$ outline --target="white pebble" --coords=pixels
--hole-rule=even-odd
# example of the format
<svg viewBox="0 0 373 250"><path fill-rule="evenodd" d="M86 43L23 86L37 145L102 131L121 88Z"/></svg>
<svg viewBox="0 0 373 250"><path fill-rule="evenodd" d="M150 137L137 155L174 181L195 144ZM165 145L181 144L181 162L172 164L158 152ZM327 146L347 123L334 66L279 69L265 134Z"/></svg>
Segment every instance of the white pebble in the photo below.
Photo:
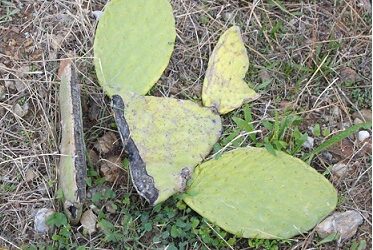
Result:
<svg viewBox="0 0 373 250"><path fill-rule="evenodd" d="M49 231L49 227L46 223L47 220L49 216L53 214L55 212L51 209L47 208L42 208L37 211L37 212L34 219L34 228L37 233L44 234L48 232Z"/></svg>
<svg viewBox="0 0 373 250"><path fill-rule="evenodd" d="M92 11L92 15L96 18L97 21L100 19L103 14L103 12L101 11Z"/></svg>
<svg viewBox="0 0 373 250"><path fill-rule="evenodd" d="M361 142L365 140L370 137L370 135L368 131L362 130L363 131L359 131L358 134L358 140Z"/></svg>
<svg viewBox="0 0 373 250"><path fill-rule="evenodd" d="M306 141L304 142L303 147L308 149L312 149L314 146L314 138L308 136Z"/></svg>
<svg viewBox="0 0 373 250"><path fill-rule="evenodd" d="M224 20L228 22L229 21L233 18L233 13L231 12L226 12L228 13L224 13L223 16Z"/></svg>

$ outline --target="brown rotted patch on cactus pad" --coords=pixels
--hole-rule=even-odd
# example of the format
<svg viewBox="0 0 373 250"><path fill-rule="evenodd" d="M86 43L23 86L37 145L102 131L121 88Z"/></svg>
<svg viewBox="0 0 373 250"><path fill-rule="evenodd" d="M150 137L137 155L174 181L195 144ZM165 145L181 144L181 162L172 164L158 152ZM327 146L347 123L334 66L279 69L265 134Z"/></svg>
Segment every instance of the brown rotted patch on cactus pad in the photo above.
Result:
<svg viewBox="0 0 373 250"><path fill-rule="evenodd" d="M143 160L140 155L138 150L130 135L130 131L123 112L124 108L124 104L122 98L119 96L112 96L112 106L115 118L124 148L125 148L129 156L130 166L132 181L138 193L143 197L150 203L153 204L158 197L158 190L155 188L153 178L149 176L146 170L146 166Z"/></svg>

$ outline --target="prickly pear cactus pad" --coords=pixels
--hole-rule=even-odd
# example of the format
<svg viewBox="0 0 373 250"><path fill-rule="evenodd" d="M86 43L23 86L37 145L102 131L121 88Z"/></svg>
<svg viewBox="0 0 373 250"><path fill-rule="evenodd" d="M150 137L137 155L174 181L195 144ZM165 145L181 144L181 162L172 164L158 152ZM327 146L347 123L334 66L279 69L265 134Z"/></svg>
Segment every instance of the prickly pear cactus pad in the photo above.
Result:
<svg viewBox="0 0 373 250"><path fill-rule="evenodd" d="M61 61L59 72L59 76L61 80L59 92L61 119L62 132L60 148L61 155L58 170L59 189L62 190L64 198L64 211L72 224L78 223L82 212L83 203L86 196L86 169L85 148L83 132L82 116L80 96L80 91L75 72L71 65L71 61L65 59Z"/></svg>
<svg viewBox="0 0 373 250"><path fill-rule="evenodd" d="M131 176L138 192L152 204L162 202L175 193L184 191L187 180L197 164L201 162L210 151L221 135L222 126L220 116L214 113L209 109L201 106L191 101L179 100L171 98L163 98L148 96L128 95L123 102L121 97L113 95L113 108L116 121L125 148L129 151Z"/></svg>
<svg viewBox="0 0 373 250"><path fill-rule="evenodd" d="M325 217L336 207L337 199L336 191L329 181L316 171L301 160L281 152L276 152L276 156L261 148L241 148L223 154L219 159L207 161L196 168L185 195L184 200L191 208L207 219L231 233L250 238L277 238L286 239L310 230Z"/></svg>
<svg viewBox="0 0 373 250"><path fill-rule="evenodd" d="M239 107L244 103L255 99L259 97L259 95L247 85L247 83L243 80L248 69L249 63L247 54L240 32L239 27L233 26L226 31L220 38L211 55L209 61L208 66L203 84L202 96L203 104L208 107L215 107L220 114L225 114Z"/></svg>
<svg viewBox="0 0 373 250"><path fill-rule="evenodd" d="M174 18L172 13L172 9L168 0L111 0L105 8L103 16L100 18L96 33L94 44L94 62L97 76L100 84L108 95L121 94L131 91L142 95L146 94L157 81L168 64L174 45L176 35Z"/></svg>

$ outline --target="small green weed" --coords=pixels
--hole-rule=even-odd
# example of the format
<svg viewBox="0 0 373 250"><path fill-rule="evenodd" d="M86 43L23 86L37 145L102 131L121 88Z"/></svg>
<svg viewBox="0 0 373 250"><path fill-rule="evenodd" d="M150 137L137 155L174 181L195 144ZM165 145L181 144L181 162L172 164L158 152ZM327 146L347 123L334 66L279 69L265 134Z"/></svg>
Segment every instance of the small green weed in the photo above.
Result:
<svg viewBox="0 0 373 250"><path fill-rule="evenodd" d="M193 211L177 196L172 198L161 204L151 207L144 207L137 194L133 194L125 193L120 195L111 189L104 189L104 190L94 193L90 199L89 203L94 205L94 210L98 217L97 222L98 234L94 235L100 238L99 247L106 247L128 249L175 249L181 250L185 249L224 249L233 247L241 241L237 237L226 232L218 227L213 225ZM51 238L51 243L46 242L45 245L30 246L28 249L76 249L79 245L81 249L88 246L88 242L81 241L80 243L72 242L74 227L70 226L66 217L63 213L55 213L48 220L48 225L54 226L54 233ZM100 185L100 177L94 173L90 173L92 180L92 186ZM114 207L115 213L108 211L107 206Z"/></svg>
<svg viewBox="0 0 373 250"><path fill-rule="evenodd" d="M329 235L317 243L318 246L324 244L334 241L340 238L340 235L337 233L333 233Z"/></svg>
<svg viewBox="0 0 373 250"><path fill-rule="evenodd" d="M371 107L372 99L372 93L371 88L357 88L359 87L352 89L351 94L351 98L354 103L360 108L369 108Z"/></svg>
<svg viewBox="0 0 373 250"><path fill-rule="evenodd" d="M262 122L263 126L270 132L264 137L263 143L258 143L255 145L260 146L264 145L267 150L275 154L275 150L284 151L292 155L294 155L300 152L302 148L303 143L307 140L308 134L300 132L299 127L302 121L302 118L296 115L290 114L282 118L278 117L280 116L276 112L274 121L265 120Z"/></svg>
<svg viewBox="0 0 373 250"><path fill-rule="evenodd" d="M141 211L132 207L136 204L128 204L127 207L122 208L122 213L126 215L122 219L122 225L121 232L124 238L128 238L136 239L138 247L141 248L141 241L146 237L149 245L158 248L169 247L166 249L207 249L204 245L217 249L226 248L228 243L234 245L236 242L236 238L217 227L211 225L185 205L182 201L178 201L176 197L164 203L156 206L150 210ZM129 201L125 199L126 203ZM174 208L176 204L177 209Z"/></svg>
<svg viewBox="0 0 373 250"><path fill-rule="evenodd" d="M20 12L20 11L14 3L11 2L13 1L7 1L3 0L1 1L0 2L0 9L3 9L3 12L1 16L0 14L0 24L2 24L13 20L13 16Z"/></svg>
<svg viewBox="0 0 373 250"><path fill-rule="evenodd" d="M367 249L367 244L366 240L354 240L351 245L350 248L350 250L362 250Z"/></svg>
<svg viewBox="0 0 373 250"><path fill-rule="evenodd" d="M254 249L273 250L277 250L279 249L281 245L291 245L291 241L287 240L277 240L259 239L249 239L248 242L248 246Z"/></svg>
<svg viewBox="0 0 373 250"><path fill-rule="evenodd" d="M0 185L0 191L4 192L5 193L10 192L14 192L16 190L17 186L17 185L9 183L4 183Z"/></svg>
<svg viewBox="0 0 373 250"><path fill-rule="evenodd" d="M274 154L276 150L280 151L284 151L291 155L296 155L302 153L302 147L308 136L306 132L301 132L299 127L303 121L302 117L294 114L286 114L281 116L276 111L274 119L269 119L263 120L255 126L258 128L262 128L263 136L259 138L254 125L251 108L247 105L243 107L243 114L236 114L231 117L235 125L233 128L228 129L227 133L214 147L214 152L218 151L229 144L230 146L237 147L248 145L252 145L258 147L264 147L270 152ZM361 129L371 129L371 123L363 123L361 124L354 125L339 133L332 136L322 143L317 147L307 154L303 154L302 159L306 161L311 161L313 157L338 142L357 132ZM320 124L315 124L312 129L312 134L316 137L322 136L326 137L330 135L330 130L327 128L321 128ZM248 136L248 140L242 135L243 131Z"/></svg>
<svg viewBox="0 0 373 250"><path fill-rule="evenodd" d="M245 137L239 135L243 132L248 135L248 140L246 142L257 147L264 147L270 152L275 154L275 150L284 151L292 155L294 155L300 152L303 144L307 139L308 134L300 132L299 126L302 122L302 117L292 114L287 114L281 117L277 112L275 115L275 119L261 121L257 126L263 128L264 136L260 139L255 131L254 123L250 106L246 105L243 108L243 115L234 115L232 119L236 126L229 130L228 134L213 148L217 151L229 143L234 147L238 147L244 144L245 142Z"/></svg>
<svg viewBox="0 0 373 250"><path fill-rule="evenodd" d="M311 152L304 156L303 159L311 161L314 155L316 155L330 147L336 143L341 141L351 135L357 132L361 129L370 129L371 127L371 123L362 123L360 124L356 124L333 136L321 144Z"/></svg>

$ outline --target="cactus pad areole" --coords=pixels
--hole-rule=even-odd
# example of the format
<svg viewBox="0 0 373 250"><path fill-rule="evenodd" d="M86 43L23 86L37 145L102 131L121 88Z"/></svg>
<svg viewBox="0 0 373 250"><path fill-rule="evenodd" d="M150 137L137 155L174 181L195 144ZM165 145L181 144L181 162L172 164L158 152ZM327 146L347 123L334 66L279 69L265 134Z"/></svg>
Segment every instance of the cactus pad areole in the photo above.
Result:
<svg viewBox="0 0 373 250"><path fill-rule="evenodd" d="M299 159L293 157L277 150L275 156L262 148L241 148L223 154L219 159L207 161L196 168L185 195L184 200L190 207L204 217L227 231L240 236L251 238L277 238L286 239L305 232L311 229L332 211L337 205L337 192L330 182L315 170Z"/></svg>

